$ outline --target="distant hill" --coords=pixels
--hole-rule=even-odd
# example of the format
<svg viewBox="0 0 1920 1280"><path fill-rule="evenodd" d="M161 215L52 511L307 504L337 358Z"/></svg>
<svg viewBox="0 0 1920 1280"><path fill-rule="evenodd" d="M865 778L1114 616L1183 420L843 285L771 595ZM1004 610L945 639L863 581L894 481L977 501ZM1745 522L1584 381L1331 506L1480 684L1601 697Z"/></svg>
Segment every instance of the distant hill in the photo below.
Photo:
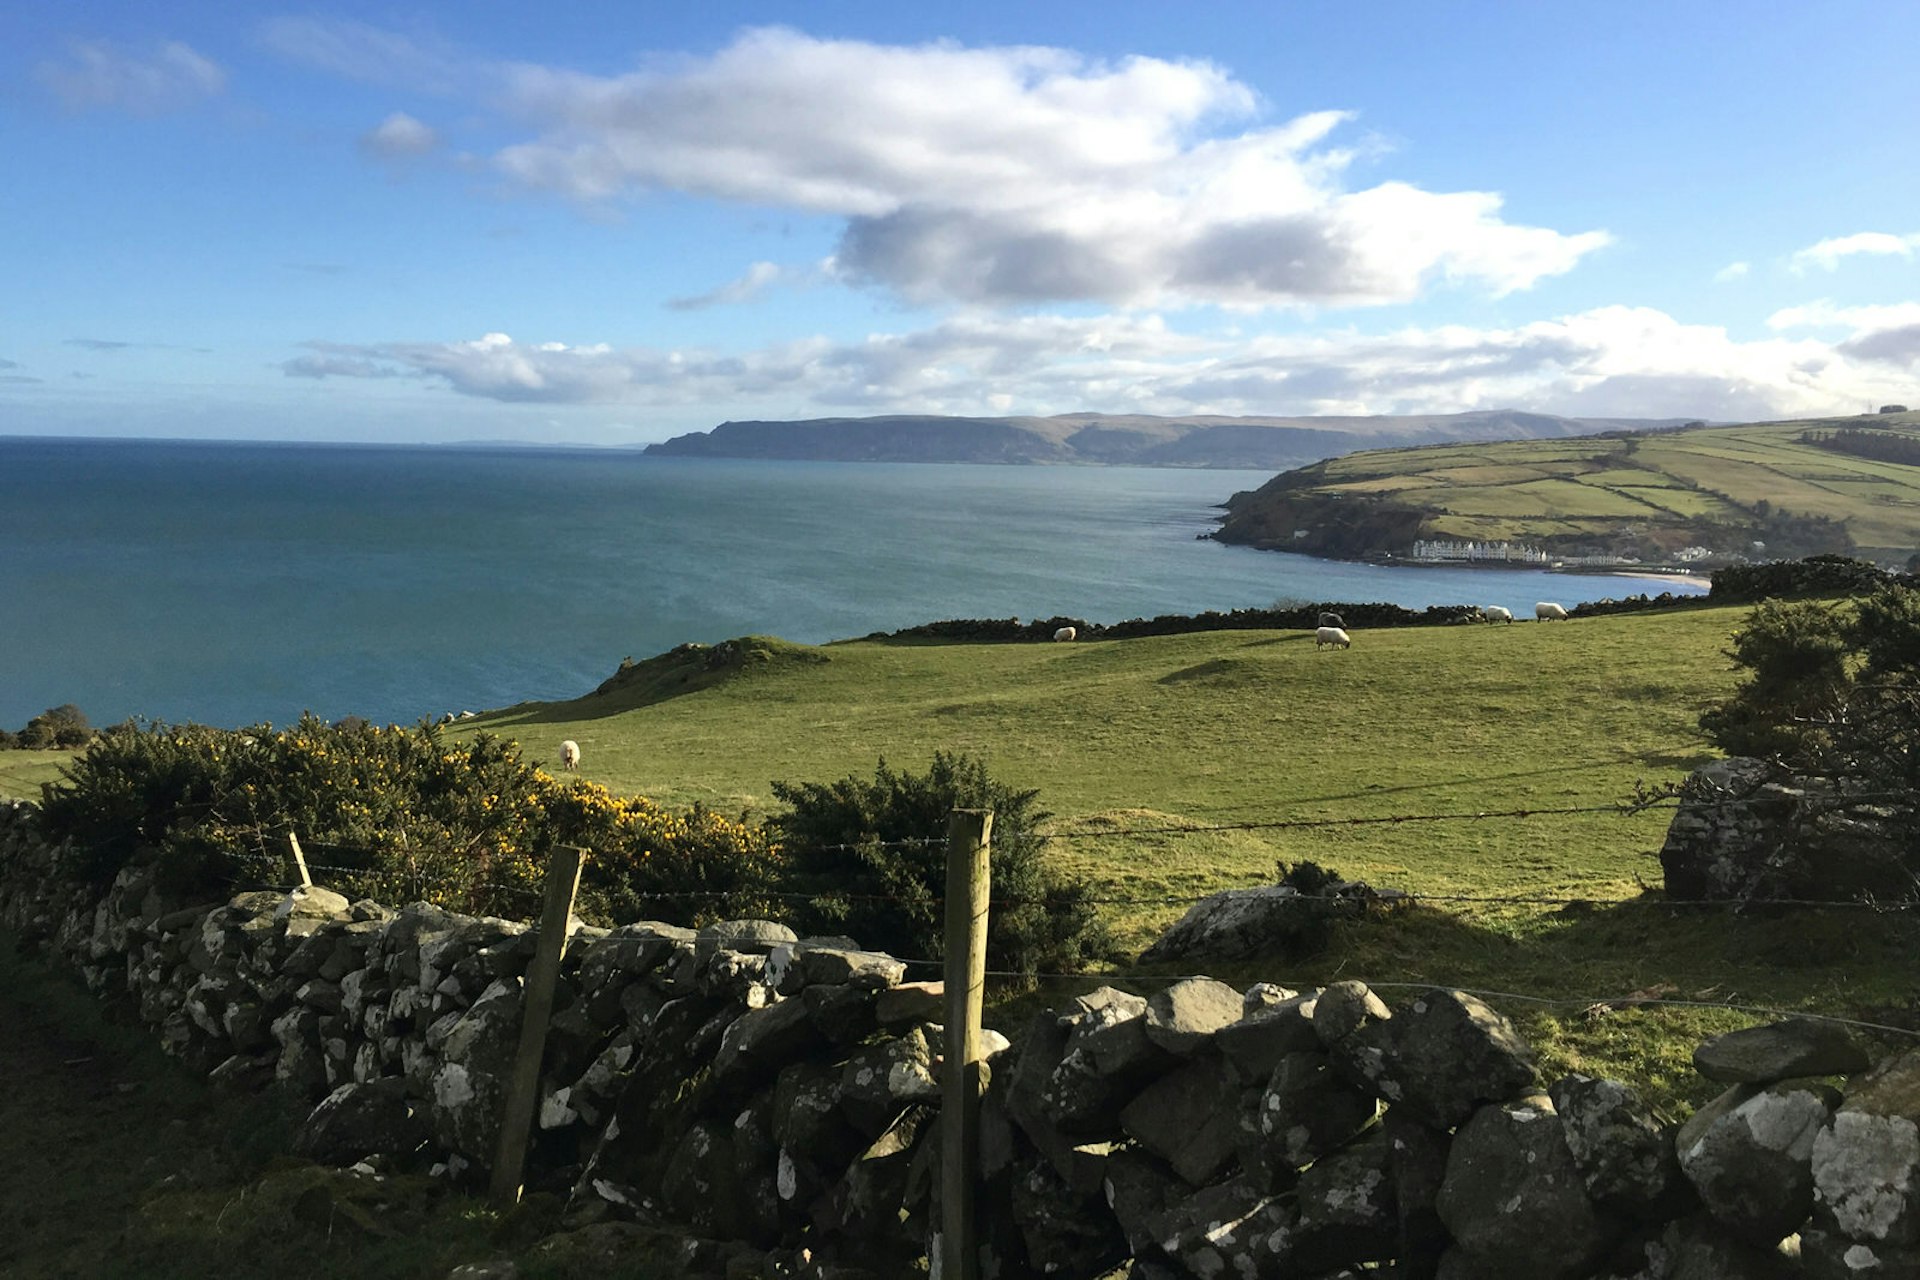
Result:
<svg viewBox="0 0 1920 1280"><path fill-rule="evenodd" d="M1698 547L1714 558L1788 558L1821 553L1855 553L1902 566L1920 544L1920 414L1900 414L1641 432L1618 430L1584 437L1364 451L1292 470L1230 500L1216 539L1232 543L1338 557L1407 556L1416 540L1522 543L1561 558L1591 553L1664 561Z"/></svg>
<svg viewBox="0 0 1920 1280"><path fill-rule="evenodd" d="M905 415L789 421L737 421L648 446L646 453L665 456L851 461L1079 464L1259 469L1292 467L1359 449L1462 441L1560 438L1614 428L1655 429L1680 425L1682 420L1577 419L1509 410L1489 410L1458 414L1354 417L1165 417L1084 413L1042 417L989 418Z"/></svg>

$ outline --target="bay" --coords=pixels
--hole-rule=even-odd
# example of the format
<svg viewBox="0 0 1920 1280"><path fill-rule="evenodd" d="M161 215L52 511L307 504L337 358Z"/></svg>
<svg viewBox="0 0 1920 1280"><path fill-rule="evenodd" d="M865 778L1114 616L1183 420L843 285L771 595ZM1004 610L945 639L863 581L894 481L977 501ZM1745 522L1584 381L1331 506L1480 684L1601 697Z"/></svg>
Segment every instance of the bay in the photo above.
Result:
<svg viewBox="0 0 1920 1280"><path fill-rule="evenodd" d="M1318 560L1200 541L1225 497L1268 480L1269 472L655 459L621 451L0 438L0 726L16 728L47 707L72 701L98 725L131 716L232 726L314 713L394 721L586 693L627 657L757 632L813 644L945 618L1072 615L1096 621L1317 600L1503 604L1526 616L1540 598L1567 602L1666 589L1644 579L1518 571L1397 568Z"/></svg>

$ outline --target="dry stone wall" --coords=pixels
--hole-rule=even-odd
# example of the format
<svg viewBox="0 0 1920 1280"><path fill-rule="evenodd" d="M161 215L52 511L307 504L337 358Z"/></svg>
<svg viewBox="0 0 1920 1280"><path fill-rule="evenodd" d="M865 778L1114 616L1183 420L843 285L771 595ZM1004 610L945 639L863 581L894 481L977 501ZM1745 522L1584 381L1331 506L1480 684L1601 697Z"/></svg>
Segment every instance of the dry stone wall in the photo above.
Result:
<svg viewBox="0 0 1920 1280"><path fill-rule="evenodd" d="M982 1125L983 1276L1178 1278L1392 1276L1470 1280L1678 1280L1920 1276L1920 1049L1871 1067L1861 1048L1827 1024L1801 1021L1735 1033L1701 1047L1695 1066L1727 1089L1680 1128L1662 1123L1625 1084L1575 1075L1543 1083L1521 1038L1498 1013L1466 993L1430 990L1391 1006L1357 981L1305 992L1192 978L1143 996L1105 987L1032 1017L1015 1048L992 1034ZM714 1240L739 1241L728 1276L890 1277L922 1273L939 1216L939 987L905 981L905 965L841 939L802 940L772 921L731 921L696 930L652 923L579 931L566 965L548 1050L530 1182L565 1194L572 1227L608 1233L626 1219L673 1221ZM65 876L66 853L39 842L26 806L0 806L0 929L73 963L97 991L125 990L168 1049L237 1090L279 1084L314 1105L298 1148L314 1160L479 1171L491 1153L534 935L525 923L347 900L325 890L244 893L222 903L172 902L137 864L96 897Z"/></svg>

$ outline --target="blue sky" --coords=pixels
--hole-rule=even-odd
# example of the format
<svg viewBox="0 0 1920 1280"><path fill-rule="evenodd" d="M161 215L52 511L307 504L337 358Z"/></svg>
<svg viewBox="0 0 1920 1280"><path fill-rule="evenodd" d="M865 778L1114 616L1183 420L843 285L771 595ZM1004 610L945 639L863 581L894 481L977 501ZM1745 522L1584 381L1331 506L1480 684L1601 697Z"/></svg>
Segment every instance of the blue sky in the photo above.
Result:
<svg viewBox="0 0 1920 1280"><path fill-rule="evenodd" d="M652 440L736 418L891 413L1401 413L1512 407L1599 416L1778 417L1920 402L1919 6L1887 3L1375 3L919 5L394 5L116 4L81 1L12 13L0 63L0 433L419 441L500 439L615 444Z"/></svg>

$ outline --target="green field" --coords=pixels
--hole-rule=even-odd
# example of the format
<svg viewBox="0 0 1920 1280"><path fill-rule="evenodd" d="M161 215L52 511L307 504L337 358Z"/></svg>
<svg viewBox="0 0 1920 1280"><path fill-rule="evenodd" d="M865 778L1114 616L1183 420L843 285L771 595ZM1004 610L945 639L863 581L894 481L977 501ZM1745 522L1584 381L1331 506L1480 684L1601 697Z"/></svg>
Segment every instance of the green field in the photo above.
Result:
<svg viewBox="0 0 1920 1280"><path fill-rule="evenodd" d="M1802 443L1803 433L1855 427L1911 439L1920 438L1920 414L1909 413L1561 439L1445 445L1354 453L1280 477L1256 493L1236 498L1222 535L1227 540L1302 549L1293 532L1326 524L1340 499L1385 499L1421 513L1419 537L1550 543L1572 537L1599 543L1630 538L1671 551L1692 543L1730 550L1764 534L1768 514L1826 518L1841 523L1862 555L1902 562L1920 546L1920 467L1859 457ZM1323 548L1310 539L1304 550L1342 555L1403 551L1404 522L1383 526L1378 546L1351 539ZM1789 556L1832 547L1786 549Z"/></svg>
<svg viewBox="0 0 1920 1280"><path fill-rule="evenodd" d="M858 641L811 648L758 637L733 644L744 661L711 664L711 650L683 650L640 664L607 693L495 711L448 732L506 734L552 769L564 738L583 747L582 776L619 791L757 817L775 808L770 783L871 775L877 759L919 773L936 750L973 752L1008 784L1036 788L1051 819L1050 859L1095 886L1122 947L1106 977L1139 985L1132 956L1197 898L1224 887L1273 882L1277 863L1307 860L1426 900L1387 917L1344 926L1329 952L1306 960L1206 966L1228 980L1308 984L1358 976L1394 994L1394 983L1435 983L1506 994L1493 1003L1518 1019L1551 1070L1581 1069L1629 1079L1682 1106L1705 1095L1687 1060L1698 1038L1756 1020L1724 1003L1886 1018L1916 990L1915 931L1906 916L1846 910L1737 915L1664 906L1657 858L1670 810L1619 811L1638 786L1676 781L1713 754L1696 717L1733 686L1724 650L1745 609L1700 607L1540 624L1355 631L1353 649L1316 651L1310 632L1216 632L1055 645ZM1707 1006L1585 1015L1587 1004L1655 987ZM1011 1029L1029 1002L1062 999L1102 978L1052 979L995 1013ZM16 757L0 785L18 795L59 756Z"/></svg>
<svg viewBox="0 0 1920 1280"><path fill-rule="evenodd" d="M1057 833L1051 857L1099 886L1123 943L1137 950L1198 896L1225 886L1271 882L1276 862L1306 860L1439 900L1386 921L1352 926L1329 955L1293 965L1211 966L1224 977L1305 983L1357 975L1375 983L1431 982L1571 1001L1571 1006L1502 999L1553 1065L1614 1073L1681 1101L1701 1096L1685 1057L1698 1037L1754 1020L1729 1011L1666 1009L1585 1018L1583 1003L1667 983L1677 998L1854 1013L1909 996L1916 970L1904 921L1856 912L1804 912L1773 919L1666 910L1657 903L1665 808L1627 816L1611 809L1639 784L1676 780L1712 753L1695 719L1734 679L1722 651L1744 610L1698 609L1508 627L1467 626L1359 632L1350 651L1316 651L1307 632L1219 632L1067 645L852 642L811 649L765 641L766 659L678 694L672 672L611 694L497 711L464 728L514 735L534 758L554 759L564 737L581 743L584 774L617 790L759 814L771 805L769 782L869 775L877 758L918 771L936 748L974 752L1015 785L1037 787ZM1594 907L1460 900L1521 896L1594 899ZM1475 819L1450 815L1591 807L1598 812ZM1029 999L1060 998L1057 982Z"/></svg>

